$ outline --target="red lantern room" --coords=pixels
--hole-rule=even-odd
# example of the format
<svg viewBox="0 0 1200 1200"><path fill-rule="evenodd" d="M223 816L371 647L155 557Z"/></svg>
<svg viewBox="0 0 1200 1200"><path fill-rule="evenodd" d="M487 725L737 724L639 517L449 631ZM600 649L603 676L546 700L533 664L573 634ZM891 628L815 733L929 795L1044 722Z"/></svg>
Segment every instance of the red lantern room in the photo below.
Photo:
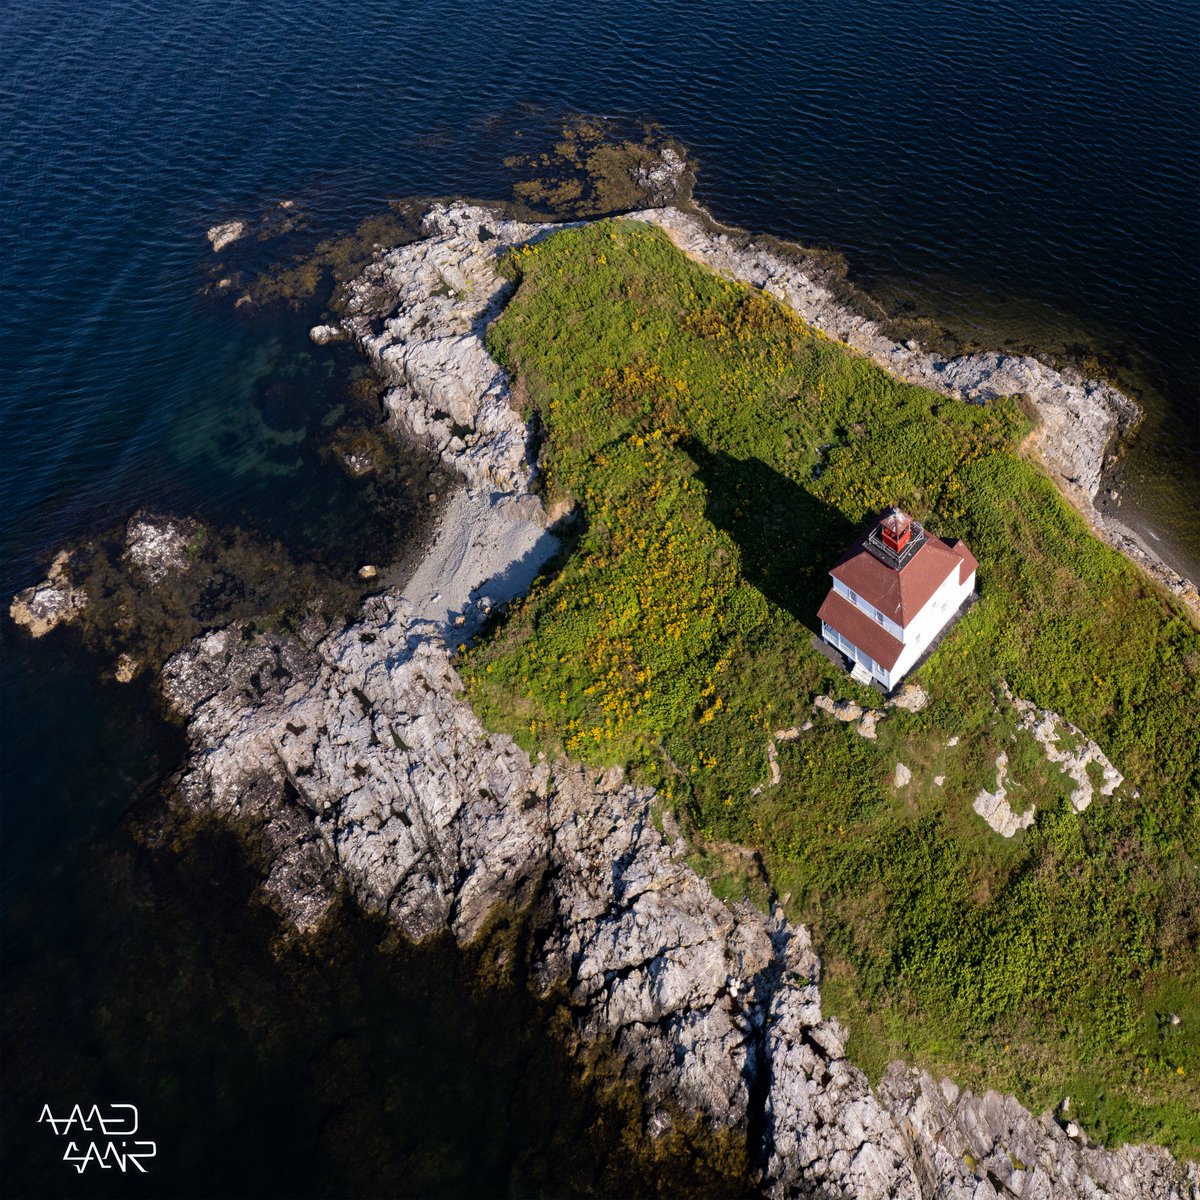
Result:
<svg viewBox="0 0 1200 1200"><path fill-rule="evenodd" d="M912 535L912 518L898 508L893 508L890 514L880 521L880 531L884 544L897 555L901 555L908 544Z"/></svg>

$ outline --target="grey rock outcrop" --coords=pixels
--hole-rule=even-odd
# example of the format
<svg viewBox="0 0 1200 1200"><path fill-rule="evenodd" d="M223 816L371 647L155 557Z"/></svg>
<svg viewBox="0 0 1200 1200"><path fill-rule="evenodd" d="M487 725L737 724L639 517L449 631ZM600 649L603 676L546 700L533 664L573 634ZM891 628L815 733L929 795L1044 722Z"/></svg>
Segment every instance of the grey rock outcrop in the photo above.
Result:
<svg viewBox="0 0 1200 1200"><path fill-rule="evenodd" d="M652 792L565 761L535 762L508 737L486 732L470 708L436 627L412 618L403 598L385 594L367 601L360 622L311 646L231 629L206 636L167 665L163 690L188 723L194 753L178 789L187 805L245 826L258 838L270 865L264 887L288 922L313 929L343 887L368 911L386 914L413 940L447 928L463 944L477 936L498 904L523 908L537 898L543 915L531 974L539 991L563 990L583 1038L611 1040L652 1106L673 1103L720 1126L761 1128L765 1191L773 1197L812 1195L815 1189L862 1198L1004 1195L991 1181L996 1162L1021 1160L1020 1196L1187 1196L1185 1179L1166 1151L1128 1147L1111 1154L1069 1139L1004 1096L948 1105L950 1086L915 1075L872 1092L866 1077L845 1058L845 1030L820 1012L819 963L806 930L742 904L729 909L685 863L685 845L655 828ZM976 1166L951 1149L961 1141Z"/></svg>
<svg viewBox="0 0 1200 1200"><path fill-rule="evenodd" d="M995 760L997 778L995 791L980 790L973 804L974 811L985 820L994 831L1006 838L1012 838L1018 831L1031 827L1037 815L1031 806L1018 814L1009 803L1006 783L1008 776L1008 755L1002 750Z"/></svg>
<svg viewBox="0 0 1200 1200"><path fill-rule="evenodd" d="M242 237L246 230L246 225L244 221L235 219L217 224L209 228L206 235L214 252L219 252Z"/></svg>
<svg viewBox="0 0 1200 1200"><path fill-rule="evenodd" d="M778 1196L819 1181L864 1196L917 1195L902 1140L859 1071L844 1060L844 1031L820 1015L817 959L806 931L744 904L727 908L684 860L686 846L661 835L653 822L653 793L568 762L535 763L508 737L487 733L469 707L435 626L412 619L404 600L385 595L368 600L361 622L312 646L228 630L209 635L172 660L164 672L164 692L188 725L194 753L178 789L186 804L252 829L271 864L264 888L287 919L302 930L315 927L342 886L368 911L387 914L413 940L447 928L464 944L476 937L497 905L525 906L537 895L550 918L541 932L532 975L541 992L564 988L583 1037L611 1039L652 1105L671 1102L724 1128L749 1124L760 1093L780 1136L771 1167Z"/></svg>
<svg viewBox="0 0 1200 1200"><path fill-rule="evenodd" d="M1089 765L1095 764L1102 779L1097 788L1101 796L1110 797L1122 785L1124 778L1096 743L1090 739L1078 728L1053 711L1039 708L1029 701L1013 695L1006 682L1004 688L1006 696L1021 716L1021 727L1031 732L1042 748L1048 761L1057 765L1075 784L1071 797L1072 807L1078 812L1084 812L1092 802L1096 789L1088 772Z"/></svg>
<svg viewBox="0 0 1200 1200"><path fill-rule="evenodd" d="M1053 711L1039 708L1031 702L1013 694L1008 684L1003 682L1003 694L1019 716L1018 730L1029 732L1040 746L1048 762L1057 766L1075 784L1070 799L1075 812L1083 812L1091 805L1097 789L1102 797L1112 797L1125 779L1099 747L1078 728ZM980 790L972 807L997 833L1009 838L1032 825L1036 815L1032 806L1019 814L1012 808L1008 798L1011 786L1019 786L1019 781L1010 779L1008 754L1002 751L996 758L997 781L995 791ZM1088 768L1094 765L1100 777L1099 784L1093 781Z"/></svg>
<svg viewBox="0 0 1200 1200"><path fill-rule="evenodd" d="M503 220L490 210L463 205L435 206L424 221L428 238L385 252L346 288L344 326L393 385L384 399L398 426L428 442L473 488L522 493L531 481L526 425L511 403L507 377L484 346L483 334L513 290L497 269L501 256L513 247L542 239L560 227Z"/></svg>
<svg viewBox="0 0 1200 1200"><path fill-rule="evenodd" d="M929 1074L892 1063L877 1088L877 1096L913 1146L921 1149L915 1160L923 1197L961 1196L989 1200L1015 1196L1025 1200L1056 1200L1060 1197L1125 1197L1152 1200L1197 1196L1200 1173L1193 1164L1184 1172L1177 1168L1166 1151L1155 1147L1125 1146L1113 1152L1090 1146L1078 1131L1073 1138L1049 1112L1036 1118L1010 1097L990 1091L981 1096L960 1090L948 1080L936 1081Z"/></svg>
<svg viewBox="0 0 1200 1200"><path fill-rule="evenodd" d="M445 507L430 552L406 584L414 612L467 639L485 613L524 592L560 543L549 530L552 521L530 490L534 473L526 424L514 407L506 375L488 353L483 339L488 323L499 313L513 286L498 272L500 258L512 248L543 238L556 227L509 221L484 208L437 205L424 220L428 238L384 253L346 287L343 331L355 339L391 385L384 398L395 426L425 442L464 480L465 488Z"/></svg>

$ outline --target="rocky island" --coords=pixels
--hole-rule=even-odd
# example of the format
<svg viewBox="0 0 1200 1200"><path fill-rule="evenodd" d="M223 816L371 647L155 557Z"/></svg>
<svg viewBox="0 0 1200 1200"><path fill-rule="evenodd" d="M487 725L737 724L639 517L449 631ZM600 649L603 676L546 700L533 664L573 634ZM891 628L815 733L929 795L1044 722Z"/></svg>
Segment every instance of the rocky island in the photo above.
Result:
<svg viewBox="0 0 1200 1200"><path fill-rule="evenodd" d="M1178 812L1188 786L1200 649L1186 614L1197 592L1090 507L1112 440L1136 421L1136 408L1112 387L1071 377L1034 359L982 354L948 361L896 342L837 303L802 259L669 206L579 228L519 222L484 207L437 204L425 215L423 239L381 252L345 289L337 317L314 330L314 338L353 337L386 380L389 421L432 447L461 481L406 582L371 595L348 623L312 616L286 632L241 621L203 633L161 667L163 697L186 727L191 753L176 783L179 803L242 828L264 858L264 892L299 937L317 927L343 892L417 941L446 930L466 945L506 913L527 923L527 974L538 994L564 1011L581 1046L606 1045L644 1096L647 1137L693 1120L742 1147L747 1175L769 1196L1194 1197L1200 1169L1151 1144L1101 1148L1077 1121L1067 1097L1037 1116L1013 1097L892 1061L872 1079L846 1049L855 1029L828 1015L827 969L781 880L812 889L773 836L828 836L847 858L846 828L881 819L915 829L928 814L916 791L955 797L974 838L994 838L965 794L982 780L1003 791L1008 763L1037 811L1065 845L1082 810L1126 813L1159 769L1122 707L1168 705L1157 747L1178 769L1161 787L1164 812ZM1172 652L1157 692L1133 663L1102 697L1104 661L1086 662L1096 696L1076 694L1074 666L1056 688L1015 657L1010 680L981 680L978 723L947 713L960 677L933 665L901 705L856 688L809 648L805 598L754 560L755 519L770 517L772 537L797 540L787 512L751 512L763 497L798 500L817 533L858 520L880 498L857 483L863 459L889 466L849 405L857 394L907 407L886 417L924 443L934 430L953 451L951 473L897 471L880 488L1027 541L1024 562L1051 572L1071 613L1093 602L1075 586L1078 574L1145 622L1130 629ZM760 457L742 448L691 366L709 346L757 354L761 336L821 365L799 381L771 343L745 370L777 370L776 427L753 421ZM571 341L582 310L547 332L532 301L519 312L508 301L610 266L631 266L618 281L639 305L612 363L604 337ZM687 568L710 560L726 573L699 580L714 606L652 614L655 592L615 614L648 535L619 490L625 471L648 519L679 513L676 557L658 564L688 600ZM1054 559L1039 526L994 524L1020 494L1069 548L1091 540L1042 474L1011 451L1023 428L1023 402L1037 455L1092 523L1183 601L1171 600L1102 547ZM964 622L941 655L991 654L988 621L1014 624L1045 600L1036 583L996 562L992 587L1012 601ZM131 521L128 557L152 588L187 568L196 528ZM89 598L60 557L47 581L14 600L12 616L37 635L87 612ZM676 270L686 292L671 296L695 346L654 373L659 314L633 259ZM812 809L798 833L775 797L824 796L829 771L855 767L879 811ZM867 973L851 947L868 932L827 897L840 995L865 1014L873 998L845 979ZM590 660L589 610L622 623L623 654L609 681ZM730 889L731 844L758 835L767 861ZM827 443L803 441L845 391L846 423ZM652 692L670 672L697 695L665 708ZM1003 863L973 880L985 909L987 888L1022 885ZM1174 1079L1145 1095L1166 1114L1188 1107ZM548 364L557 347L581 373L556 393ZM745 413L764 400L734 371L723 380ZM806 589L822 588L821 552L802 539ZM988 761L966 766L952 756L960 737L978 738ZM1137 979L1162 981L1164 943L1153 944ZM679 645L678 658L649 660L639 634ZM1033 623L1024 648L1044 655L1055 630ZM1193 838L1187 816L1162 818L1162 837ZM1071 871L1093 872L1097 852L1072 844ZM981 500L956 499L955 479L970 476ZM1076 656L1106 650L1088 625ZM148 537L172 549L145 570ZM766 443L783 439L794 457L772 463ZM1194 892L1194 866L1163 886ZM1136 867L1135 831L1113 826ZM1194 934L1183 933L1175 949L1194 962ZM746 683L756 669L769 680L770 698ZM776 654L775 630L802 664ZM755 637L738 651L740 621ZM1043 970L1032 954L1016 972ZM1053 874L1049 850L1033 866Z"/></svg>

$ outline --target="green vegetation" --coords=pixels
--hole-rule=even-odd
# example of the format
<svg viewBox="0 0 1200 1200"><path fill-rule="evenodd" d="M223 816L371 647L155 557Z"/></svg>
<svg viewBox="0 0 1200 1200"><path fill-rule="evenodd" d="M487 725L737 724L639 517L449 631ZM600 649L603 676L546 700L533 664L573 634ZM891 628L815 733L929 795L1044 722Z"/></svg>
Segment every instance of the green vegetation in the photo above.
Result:
<svg viewBox="0 0 1200 1200"><path fill-rule="evenodd" d="M892 379L760 293L718 278L682 256L659 231L626 220L562 232L513 256L519 291L490 334L490 348L516 377L516 392L544 433L545 488L579 504L579 539L559 572L541 579L488 640L464 656L463 673L477 711L527 745L601 764L620 763L656 787L694 830L697 863L719 874L723 892L754 882L720 843L754 847L793 918L810 923L826 958L825 1004L852 1027L851 1053L875 1074L894 1056L954 1074L964 1084L1012 1089L1036 1109L1072 1097L1071 1115L1108 1140L1155 1138L1191 1155L1200 1152L1200 1013L1198 990L1200 731L1200 637L1179 608L1094 537L1045 476L1017 451L1029 423L1016 401L969 407ZM915 676L933 699L922 713L889 712L873 742L818 712L810 729L777 744L782 783L768 786L771 732L805 723L817 692L878 703L811 645L829 568L870 514L896 501L943 535L964 537L980 561L981 597ZM1075 815L1067 801L1072 786L1021 732L1000 681L1093 737L1128 778L1118 793ZM1006 842L971 811L977 790L994 785L998 752L1008 752L1014 805L1038 810L1034 827ZM909 786L891 785L897 760L913 769Z"/></svg>

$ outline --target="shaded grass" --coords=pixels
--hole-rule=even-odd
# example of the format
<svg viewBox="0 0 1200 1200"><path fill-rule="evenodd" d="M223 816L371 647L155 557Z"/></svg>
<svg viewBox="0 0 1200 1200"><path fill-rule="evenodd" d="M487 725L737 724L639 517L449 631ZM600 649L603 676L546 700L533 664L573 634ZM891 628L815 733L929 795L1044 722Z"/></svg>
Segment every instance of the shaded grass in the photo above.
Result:
<svg viewBox="0 0 1200 1200"><path fill-rule="evenodd" d="M578 502L586 519L575 553L555 576L542 579L462 668L473 703L488 722L525 744L600 764L623 763L691 819L701 863L716 861L703 847L723 840L756 847L792 916L810 923L831 967L826 1004L848 1018L858 1059L876 1070L895 1055L1050 1106L1074 1086L1077 1119L1106 1138L1153 1137L1195 1154L1199 1021L1183 1020L1164 1041L1155 996L1197 993L1197 797L1200 793L1200 638L1177 606L1092 535L1043 474L1015 451L1029 424L1014 400L972 407L898 381L807 327L786 307L689 262L659 231L625 220L566 231L513 256L520 288L488 340L545 436L541 460L546 491ZM897 502L944 535L964 537L980 561L980 599L916 675L933 699L922 714L891 713L873 742L820 715L811 730L778 746L782 783L769 787L767 747L773 730L803 723L816 692L875 701L809 646L829 569L866 518ZM1069 782L1018 736L1000 681L1085 730L1127 775L1127 787L1078 816L1068 806ZM1009 753L1014 804L1037 809L1036 825L1008 843L993 835L970 808L978 788L993 785L999 750ZM901 794L891 784L897 759L915 770Z"/></svg>

